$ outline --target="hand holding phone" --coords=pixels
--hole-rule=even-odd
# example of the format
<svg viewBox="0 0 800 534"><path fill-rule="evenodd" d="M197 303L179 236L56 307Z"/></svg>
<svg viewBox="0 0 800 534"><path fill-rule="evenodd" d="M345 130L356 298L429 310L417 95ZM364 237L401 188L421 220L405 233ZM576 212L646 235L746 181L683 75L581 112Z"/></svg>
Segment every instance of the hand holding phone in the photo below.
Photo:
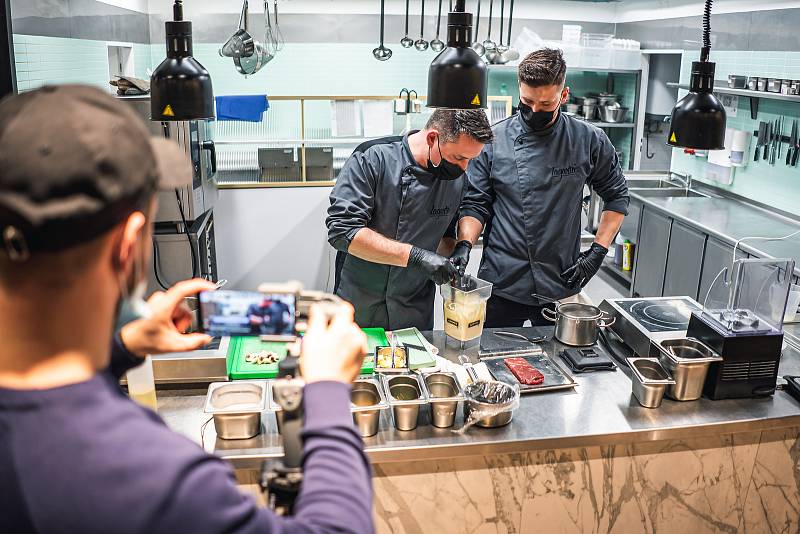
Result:
<svg viewBox="0 0 800 534"><path fill-rule="evenodd" d="M292 293L265 293L249 291L216 290L218 291L205 291L199 294L199 309L201 329L212 336L264 336L279 340L291 340L295 338L296 315L296 295Z"/></svg>
<svg viewBox="0 0 800 534"><path fill-rule="evenodd" d="M319 304L312 306L309 316L308 328L303 339L300 367L302 376L307 383L323 381L337 381L350 384L359 375L363 362L363 358L368 348L367 339L363 331L355 324L353 307L347 303L336 304L336 310L332 313L331 304L323 308Z"/></svg>

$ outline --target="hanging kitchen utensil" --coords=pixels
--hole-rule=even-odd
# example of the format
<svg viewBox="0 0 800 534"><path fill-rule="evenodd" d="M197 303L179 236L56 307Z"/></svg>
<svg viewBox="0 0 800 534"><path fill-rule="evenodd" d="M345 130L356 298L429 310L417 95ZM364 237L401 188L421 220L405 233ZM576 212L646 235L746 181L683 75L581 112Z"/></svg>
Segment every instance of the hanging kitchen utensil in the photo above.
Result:
<svg viewBox="0 0 800 534"><path fill-rule="evenodd" d="M508 50L508 48L503 42L504 30L504 12L505 0L501 0L500 25L499 34L499 38L498 43L496 49L499 55Z"/></svg>
<svg viewBox="0 0 800 534"><path fill-rule="evenodd" d="M439 0L438 8L437 23L436 35L434 39L430 42L430 46L433 51L439 52L445 48L445 43L439 39L441 22L441 18L442 4L443 0Z"/></svg>
<svg viewBox="0 0 800 534"><path fill-rule="evenodd" d="M285 40L283 36L279 25L278 18L278 1L274 0L274 13L275 25L274 27L275 31L276 47L276 51L280 51L285 46Z"/></svg>
<svg viewBox="0 0 800 534"><path fill-rule="evenodd" d="M265 65L275 57L269 50L265 44L254 40L253 43L253 53L249 55L238 55L234 57L234 63L238 71L242 74L246 76L254 74L260 70ZM244 13L244 20L245 32L247 29L249 14L249 8L245 0ZM267 33L269 25L265 23L265 43L268 37ZM265 14L267 13L268 0L264 0Z"/></svg>
<svg viewBox="0 0 800 534"><path fill-rule="evenodd" d="M420 31L420 35L419 39L415 41L414 46L419 51L424 51L428 49L429 45L428 41L423 38L424 27L425 5L425 0L421 0L421 8Z"/></svg>
<svg viewBox="0 0 800 534"><path fill-rule="evenodd" d="M405 36L400 40L401 45L405 48L409 48L413 46L414 42L408 35L409 29L409 14L410 0L406 0L405 28Z"/></svg>
<svg viewBox="0 0 800 534"><path fill-rule="evenodd" d="M384 33L385 11L385 0L381 0L381 9L380 32L380 46L374 49L373 50L373 55L377 60L381 61L385 61L391 58L392 54L391 50L384 46Z"/></svg>
<svg viewBox="0 0 800 534"><path fill-rule="evenodd" d="M237 30L226 42L219 50L219 56L234 58L238 56L248 56L253 54L254 50L254 40L247 30L247 21L249 9L247 0L244 0Z"/></svg>
<svg viewBox="0 0 800 534"><path fill-rule="evenodd" d="M475 40L471 46L474 51L481 57L485 55L485 50L482 44L477 40L479 39L478 34L479 26L480 22L481 0L477 0L477 7L475 31Z"/></svg>
<svg viewBox="0 0 800 534"><path fill-rule="evenodd" d="M271 16L269 11L269 7L268 0L264 0L264 6L265 26L266 24L265 32L264 45L269 52L274 55L277 51L277 42L275 38L272 26Z"/></svg>
<svg viewBox="0 0 800 534"><path fill-rule="evenodd" d="M511 46L512 27L513 17L514 4L514 0L510 0L510 6L508 24L507 45L507 49L503 54L505 62L516 61L520 56L519 51Z"/></svg>
<svg viewBox="0 0 800 534"><path fill-rule="evenodd" d="M482 45L487 55L488 60L488 51L496 49L496 43L491 40L492 17L493 13L493 4L494 0L490 0L490 4L487 35L486 39L483 41Z"/></svg>

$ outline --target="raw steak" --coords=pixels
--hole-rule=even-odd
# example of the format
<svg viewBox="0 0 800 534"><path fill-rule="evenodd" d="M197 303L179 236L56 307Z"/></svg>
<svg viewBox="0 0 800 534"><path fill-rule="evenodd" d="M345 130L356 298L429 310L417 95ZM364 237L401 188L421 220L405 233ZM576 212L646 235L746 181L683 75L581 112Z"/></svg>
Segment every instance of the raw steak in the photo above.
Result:
<svg viewBox="0 0 800 534"><path fill-rule="evenodd" d="M518 380L521 384L530 385L537 385L544 382L544 375L538 370L533 367L528 361L523 358L508 358L504 360L505 364Z"/></svg>

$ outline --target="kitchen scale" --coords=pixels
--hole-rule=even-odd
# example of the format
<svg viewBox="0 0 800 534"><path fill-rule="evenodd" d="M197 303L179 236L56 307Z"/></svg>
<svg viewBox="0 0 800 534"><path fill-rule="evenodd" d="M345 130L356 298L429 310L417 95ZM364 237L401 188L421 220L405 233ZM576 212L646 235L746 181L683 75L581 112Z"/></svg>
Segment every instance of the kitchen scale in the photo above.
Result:
<svg viewBox="0 0 800 534"><path fill-rule="evenodd" d="M652 350L651 343L656 344L664 340L685 338L692 312L702 310L701 304L689 297L649 297L645 298L625 298L604 300L600 305L600 309L612 315L617 320L608 328L615 334L639 356L650 356Z"/></svg>

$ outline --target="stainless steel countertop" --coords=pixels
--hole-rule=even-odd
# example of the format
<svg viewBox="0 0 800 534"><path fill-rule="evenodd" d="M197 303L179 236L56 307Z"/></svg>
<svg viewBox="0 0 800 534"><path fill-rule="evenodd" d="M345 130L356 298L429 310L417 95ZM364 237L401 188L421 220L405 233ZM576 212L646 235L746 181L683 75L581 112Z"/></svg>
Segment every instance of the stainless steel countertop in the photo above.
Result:
<svg viewBox="0 0 800 534"><path fill-rule="evenodd" d="M578 385L574 390L525 395L511 425L497 429L472 428L464 435L422 424L416 430L403 432L393 429L390 410L383 412L379 434L365 440L367 454L374 463L528 451L539 449L617 444L800 426L800 404L781 390L768 398L712 401L704 398L694 402L679 402L666 399L659 409L645 409L631 396L631 383L624 369L613 372L604 372L574 376ZM208 425L205 438L207 448L241 468L257 468L265 458L280 456L281 449L273 415L265 411L262 434L249 440L226 441L215 438L213 424ZM199 441L200 427L207 417L202 411L205 395L203 391L183 392L158 391L159 413L171 428ZM442 355L453 360L463 351L476 363L478 346L461 351L439 331L426 335L442 351ZM789 347L783 354L779 374L800 374L800 354ZM563 366L563 362L554 354L563 347L556 342L548 341L543 345L546 352ZM551 335L553 327L542 327L531 331ZM462 416L459 409L455 427L460 427Z"/></svg>
<svg viewBox="0 0 800 534"><path fill-rule="evenodd" d="M732 198L718 197L705 198L701 197L682 198L678 197L648 197L631 190L631 195L647 205L657 208L669 215L733 245L741 238L753 236L782 237L800 230L800 224L784 217L772 214L767 211ZM739 246L742 250L759 257L784 258L793 258L800 263L800 234L791 239L780 241L748 240ZM696 184L698 190L704 191L702 184ZM631 180L628 187L634 187L635 182ZM800 264L796 271L800 275Z"/></svg>

